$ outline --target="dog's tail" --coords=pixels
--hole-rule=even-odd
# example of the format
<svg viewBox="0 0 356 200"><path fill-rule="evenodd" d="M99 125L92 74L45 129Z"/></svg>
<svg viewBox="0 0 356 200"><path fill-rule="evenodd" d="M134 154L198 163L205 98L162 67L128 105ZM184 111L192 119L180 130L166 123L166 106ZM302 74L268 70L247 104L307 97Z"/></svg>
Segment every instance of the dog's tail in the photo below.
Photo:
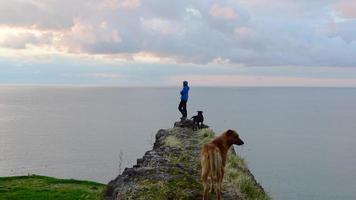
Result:
<svg viewBox="0 0 356 200"><path fill-rule="evenodd" d="M202 179L205 179L209 177L211 178L213 182L217 182L222 175L221 167L222 169L222 160L221 155L218 148L210 148L203 150L203 151L201 155L201 165L202 169L201 173Z"/></svg>
<svg viewBox="0 0 356 200"><path fill-rule="evenodd" d="M201 175L202 179L203 179L207 178L210 174L208 173L210 173L210 169L209 169L210 167L209 162L210 158L209 157L209 153L207 151L203 151L201 154Z"/></svg>
<svg viewBox="0 0 356 200"><path fill-rule="evenodd" d="M212 180L217 181L221 176L222 159L219 150L216 148L208 153L210 153L210 165L211 171L210 177L211 175Z"/></svg>

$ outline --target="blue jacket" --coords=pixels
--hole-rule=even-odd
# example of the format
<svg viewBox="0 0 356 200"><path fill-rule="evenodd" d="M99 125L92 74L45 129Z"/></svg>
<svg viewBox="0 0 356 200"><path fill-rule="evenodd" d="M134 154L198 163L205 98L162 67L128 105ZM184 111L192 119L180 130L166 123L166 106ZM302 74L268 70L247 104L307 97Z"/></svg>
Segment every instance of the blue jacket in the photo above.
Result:
<svg viewBox="0 0 356 200"><path fill-rule="evenodd" d="M187 101L188 99L188 93L190 88L188 87L190 86L184 86L180 93L181 95L181 100Z"/></svg>

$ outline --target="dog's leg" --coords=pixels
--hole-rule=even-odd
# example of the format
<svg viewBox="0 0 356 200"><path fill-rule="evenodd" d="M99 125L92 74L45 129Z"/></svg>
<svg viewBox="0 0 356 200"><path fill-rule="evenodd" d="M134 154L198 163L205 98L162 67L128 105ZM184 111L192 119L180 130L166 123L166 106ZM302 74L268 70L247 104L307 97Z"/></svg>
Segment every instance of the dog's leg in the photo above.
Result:
<svg viewBox="0 0 356 200"><path fill-rule="evenodd" d="M214 183L215 181L215 188L216 198L217 200L221 200L221 186L223 175L223 168L221 155L220 151L216 151L215 149L214 166L215 164L215 178Z"/></svg>
<svg viewBox="0 0 356 200"><path fill-rule="evenodd" d="M208 200L208 193L209 189L208 180L206 179L207 180L202 180L203 184L204 192L203 196L203 200Z"/></svg>
<svg viewBox="0 0 356 200"><path fill-rule="evenodd" d="M208 180L210 180L210 193L215 193L215 186L213 180L212 182L212 177Z"/></svg>
<svg viewBox="0 0 356 200"><path fill-rule="evenodd" d="M217 182L217 188L216 192L217 200L221 200L221 195L222 183L224 175L224 170L222 167L220 176Z"/></svg>
<svg viewBox="0 0 356 200"><path fill-rule="evenodd" d="M209 181L208 179L210 171L209 160L209 158L207 154L202 154L201 161L201 168L202 166L201 174L201 178L203 185L204 190L203 195L203 200L208 200L209 185L208 182Z"/></svg>
<svg viewBox="0 0 356 200"><path fill-rule="evenodd" d="M217 185L216 194L217 200L221 200L221 183L218 183Z"/></svg>

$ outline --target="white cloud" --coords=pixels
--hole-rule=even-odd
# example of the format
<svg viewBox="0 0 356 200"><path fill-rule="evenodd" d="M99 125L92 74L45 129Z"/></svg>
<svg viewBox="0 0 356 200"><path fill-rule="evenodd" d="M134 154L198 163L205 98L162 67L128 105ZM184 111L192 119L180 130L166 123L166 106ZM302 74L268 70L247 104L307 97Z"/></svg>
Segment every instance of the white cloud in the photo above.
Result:
<svg viewBox="0 0 356 200"><path fill-rule="evenodd" d="M225 59L221 57L218 57L214 59L208 64L217 65L224 65L231 64L231 63L230 59Z"/></svg>
<svg viewBox="0 0 356 200"><path fill-rule="evenodd" d="M186 12L196 17L200 17L198 18L202 17L201 14L201 12L197 9L193 7L187 7L186 10Z"/></svg>
<svg viewBox="0 0 356 200"><path fill-rule="evenodd" d="M25 49L29 47L34 47L32 46L46 48L46 49L50 48L53 43L54 40L57 39L58 36L59 35L50 31L46 31L33 29L21 28L8 27L4 26L0 26L0 48L19 49L17 50Z"/></svg>

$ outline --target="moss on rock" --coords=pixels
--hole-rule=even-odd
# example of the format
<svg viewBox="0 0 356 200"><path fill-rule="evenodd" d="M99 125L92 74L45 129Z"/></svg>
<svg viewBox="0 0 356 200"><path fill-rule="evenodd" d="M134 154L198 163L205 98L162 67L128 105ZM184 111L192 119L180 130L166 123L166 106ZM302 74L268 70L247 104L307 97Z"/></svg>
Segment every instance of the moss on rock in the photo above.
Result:
<svg viewBox="0 0 356 200"><path fill-rule="evenodd" d="M181 147L182 142L175 136L173 135L171 135L167 137L164 141L165 145L173 147Z"/></svg>

